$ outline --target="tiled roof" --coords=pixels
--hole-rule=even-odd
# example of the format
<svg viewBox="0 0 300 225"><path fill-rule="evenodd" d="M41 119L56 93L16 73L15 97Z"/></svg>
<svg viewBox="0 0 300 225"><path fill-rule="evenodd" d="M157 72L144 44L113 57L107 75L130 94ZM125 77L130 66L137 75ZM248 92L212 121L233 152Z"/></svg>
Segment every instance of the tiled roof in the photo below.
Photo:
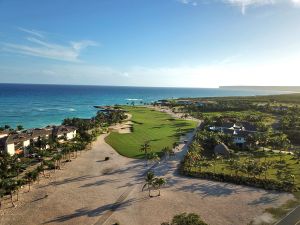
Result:
<svg viewBox="0 0 300 225"><path fill-rule="evenodd" d="M48 135L51 135L52 134L52 130L50 127L49 129L41 128L43 129L37 128L29 130L27 132L32 138L41 137Z"/></svg>
<svg viewBox="0 0 300 225"><path fill-rule="evenodd" d="M12 134L7 137L6 142L8 144L9 144L25 141L30 140L30 135L29 135L25 133L21 133L19 134Z"/></svg>
<svg viewBox="0 0 300 225"><path fill-rule="evenodd" d="M67 126L61 125L63 126L58 126L54 128L54 132L53 130L54 135L58 135L67 133L74 132L76 129L77 131L77 128L72 126Z"/></svg>

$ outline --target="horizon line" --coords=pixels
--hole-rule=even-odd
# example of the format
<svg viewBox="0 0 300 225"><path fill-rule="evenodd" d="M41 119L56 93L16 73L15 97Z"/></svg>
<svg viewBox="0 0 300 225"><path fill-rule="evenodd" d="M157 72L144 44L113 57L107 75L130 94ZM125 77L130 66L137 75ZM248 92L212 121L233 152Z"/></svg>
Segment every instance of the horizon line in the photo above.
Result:
<svg viewBox="0 0 300 225"><path fill-rule="evenodd" d="M299 88L300 86L294 85L295 86L283 85L284 86L280 85L223 85L211 87L202 87L204 86L196 87L174 86L145 86L125 85L119 85L99 84L68 84L48 83L12 83L6 82L4 83L0 82L0 85L35 85L64 86L81 86L110 87L127 87L146 88L182 88L197 89L201 88L202 89L218 89L226 87L240 87L244 88L257 87L271 87L269 88L275 87L273 88L284 87L291 88L295 87Z"/></svg>

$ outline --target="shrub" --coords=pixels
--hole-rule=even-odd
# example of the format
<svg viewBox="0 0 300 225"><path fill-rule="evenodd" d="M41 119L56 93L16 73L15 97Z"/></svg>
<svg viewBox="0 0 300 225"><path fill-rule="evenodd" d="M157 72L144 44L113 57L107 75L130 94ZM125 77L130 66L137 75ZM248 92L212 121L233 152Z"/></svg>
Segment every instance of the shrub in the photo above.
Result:
<svg viewBox="0 0 300 225"><path fill-rule="evenodd" d="M183 213L174 216L171 223L165 222L160 225L207 225L206 223L202 221L199 215L192 213L186 214L188 213Z"/></svg>

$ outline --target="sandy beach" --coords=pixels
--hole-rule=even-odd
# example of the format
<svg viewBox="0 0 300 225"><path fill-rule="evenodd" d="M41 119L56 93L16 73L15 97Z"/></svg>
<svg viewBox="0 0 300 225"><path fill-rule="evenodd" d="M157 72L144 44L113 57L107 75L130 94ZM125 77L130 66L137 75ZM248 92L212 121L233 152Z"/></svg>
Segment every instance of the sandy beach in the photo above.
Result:
<svg viewBox="0 0 300 225"><path fill-rule="evenodd" d="M43 178L39 183L34 185L31 192L27 193L27 186L20 192L20 200L15 208L11 207L9 201L4 202L0 220L1 225L63 224L76 224L80 225L95 224L99 225L103 224L110 225L116 222L127 225L159 225L163 222L171 219L175 214L185 212L193 212L198 214L210 225L245 225L254 219L259 222L262 218L269 217L263 214L264 209L277 206L292 198L291 194L274 192L248 187L210 181L183 177L179 175L176 169L187 149L182 143L176 157L160 163L154 168L155 173L167 178L167 186L162 189L162 196L149 198L147 192L142 192L144 174L147 170L144 160L131 159L121 156L104 141L107 134L102 134L92 146L92 150L83 153L76 159L65 165L63 169L51 174L51 178L47 179ZM111 158L107 161L103 161L106 156Z"/></svg>

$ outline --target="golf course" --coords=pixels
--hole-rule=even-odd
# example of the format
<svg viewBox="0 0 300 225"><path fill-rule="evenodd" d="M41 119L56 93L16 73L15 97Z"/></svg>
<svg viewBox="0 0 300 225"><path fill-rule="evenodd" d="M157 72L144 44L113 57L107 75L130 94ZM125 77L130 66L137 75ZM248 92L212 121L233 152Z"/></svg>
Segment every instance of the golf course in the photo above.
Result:
<svg viewBox="0 0 300 225"><path fill-rule="evenodd" d="M197 126L197 122L189 120L177 119L173 118L171 115L161 112L145 107L131 107L127 106L123 108L131 115L132 127L131 132L122 134L121 133L113 132L104 140L113 147L120 154L127 157L134 158L142 158L145 154L139 150L144 143L148 141L152 152L160 153L164 147L168 147L172 148L174 142L178 142L181 135L191 131Z"/></svg>

